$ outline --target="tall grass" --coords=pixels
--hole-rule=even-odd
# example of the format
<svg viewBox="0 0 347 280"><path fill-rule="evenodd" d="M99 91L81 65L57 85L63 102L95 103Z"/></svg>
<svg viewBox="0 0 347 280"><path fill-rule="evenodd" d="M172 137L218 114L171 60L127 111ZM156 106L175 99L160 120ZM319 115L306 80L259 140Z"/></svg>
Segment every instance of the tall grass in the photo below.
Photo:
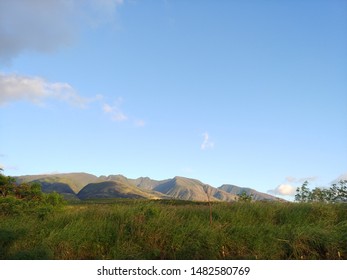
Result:
<svg viewBox="0 0 347 280"><path fill-rule="evenodd" d="M117 200L112 203L94 203L70 205L42 220L33 215L0 216L0 259L347 259L347 205L282 203L212 203L213 224L209 224L210 206L205 203L162 201Z"/></svg>

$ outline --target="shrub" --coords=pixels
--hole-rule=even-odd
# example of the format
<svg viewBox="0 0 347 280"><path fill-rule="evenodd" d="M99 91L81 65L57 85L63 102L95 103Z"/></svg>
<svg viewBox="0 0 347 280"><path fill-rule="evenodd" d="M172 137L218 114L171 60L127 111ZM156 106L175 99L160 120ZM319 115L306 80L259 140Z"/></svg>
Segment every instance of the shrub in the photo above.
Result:
<svg viewBox="0 0 347 280"><path fill-rule="evenodd" d="M65 201L61 195L55 192L48 194L44 194L41 189L41 185L38 183L27 184L29 183L23 183L16 185L14 179L10 177L7 177L0 173L0 215L9 216L7 215L29 214L33 214L37 215L41 219L43 219L50 213L55 209L65 205Z"/></svg>

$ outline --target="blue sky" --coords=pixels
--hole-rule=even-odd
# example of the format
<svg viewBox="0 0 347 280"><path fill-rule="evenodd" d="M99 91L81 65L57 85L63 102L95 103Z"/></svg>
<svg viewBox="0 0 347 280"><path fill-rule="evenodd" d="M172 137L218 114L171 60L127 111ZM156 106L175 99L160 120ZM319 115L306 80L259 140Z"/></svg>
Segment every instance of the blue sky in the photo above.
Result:
<svg viewBox="0 0 347 280"><path fill-rule="evenodd" d="M205 1L67 0L13 0L0 2L0 163L7 175L17 175L83 171L97 175L122 174L131 178L146 176L156 179L170 178L177 175L194 178L217 187L225 183L229 183L277 194L293 194L293 189L307 179L314 185L329 185L333 180L347 176L347 2L342 0L264 1Z"/></svg>

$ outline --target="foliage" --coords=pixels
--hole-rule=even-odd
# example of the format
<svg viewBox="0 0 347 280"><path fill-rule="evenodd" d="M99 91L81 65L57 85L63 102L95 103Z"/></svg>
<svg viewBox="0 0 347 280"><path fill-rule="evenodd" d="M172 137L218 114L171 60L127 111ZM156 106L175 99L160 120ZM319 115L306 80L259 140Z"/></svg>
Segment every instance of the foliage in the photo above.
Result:
<svg viewBox="0 0 347 280"><path fill-rule="evenodd" d="M238 201L243 202L251 202L253 199L253 195L251 194L247 194L246 192L242 192L239 196L238 194Z"/></svg>
<svg viewBox="0 0 347 280"><path fill-rule="evenodd" d="M199 203L175 201L119 200L108 200L101 204L91 202L69 205L42 220L34 216L22 215L4 216L0 221L0 259L154 259L313 259L347 259L347 204L343 203L330 204L322 203L281 203L271 202L235 203L213 203L213 224L210 226L208 217L209 207L208 203Z"/></svg>
<svg viewBox="0 0 347 280"><path fill-rule="evenodd" d="M305 181L302 186L297 188L296 190L295 201L306 202L308 202L309 198L310 191L308 187L307 188L308 182L309 181Z"/></svg>
<svg viewBox="0 0 347 280"><path fill-rule="evenodd" d="M30 214L28 213L36 214L39 218L43 219L56 208L61 207L65 203L61 195L55 193L47 194L43 193L41 189L41 185L37 183L32 183L30 184L26 183L16 184L15 179L11 177L4 175L0 173L0 216L12 215L16 215L24 213Z"/></svg>
<svg viewBox="0 0 347 280"><path fill-rule="evenodd" d="M295 197L295 201L302 202L315 202L334 203L347 202L347 180L342 180L337 183L338 184L334 183L330 188L323 188L315 187L312 191L307 187L308 183L306 180L302 186L297 188Z"/></svg>

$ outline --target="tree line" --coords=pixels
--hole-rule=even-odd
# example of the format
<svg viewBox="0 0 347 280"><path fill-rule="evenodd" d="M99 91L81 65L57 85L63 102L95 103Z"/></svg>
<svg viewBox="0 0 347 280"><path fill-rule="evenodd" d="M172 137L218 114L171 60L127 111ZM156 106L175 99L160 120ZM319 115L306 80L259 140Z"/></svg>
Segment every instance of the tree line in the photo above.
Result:
<svg viewBox="0 0 347 280"><path fill-rule="evenodd" d="M317 187L311 190L308 186L308 181L305 181L302 186L296 189L295 201L300 202L317 202L332 203L336 203L347 202L347 180L341 180L337 183L332 184L330 188L322 187Z"/></svg>

